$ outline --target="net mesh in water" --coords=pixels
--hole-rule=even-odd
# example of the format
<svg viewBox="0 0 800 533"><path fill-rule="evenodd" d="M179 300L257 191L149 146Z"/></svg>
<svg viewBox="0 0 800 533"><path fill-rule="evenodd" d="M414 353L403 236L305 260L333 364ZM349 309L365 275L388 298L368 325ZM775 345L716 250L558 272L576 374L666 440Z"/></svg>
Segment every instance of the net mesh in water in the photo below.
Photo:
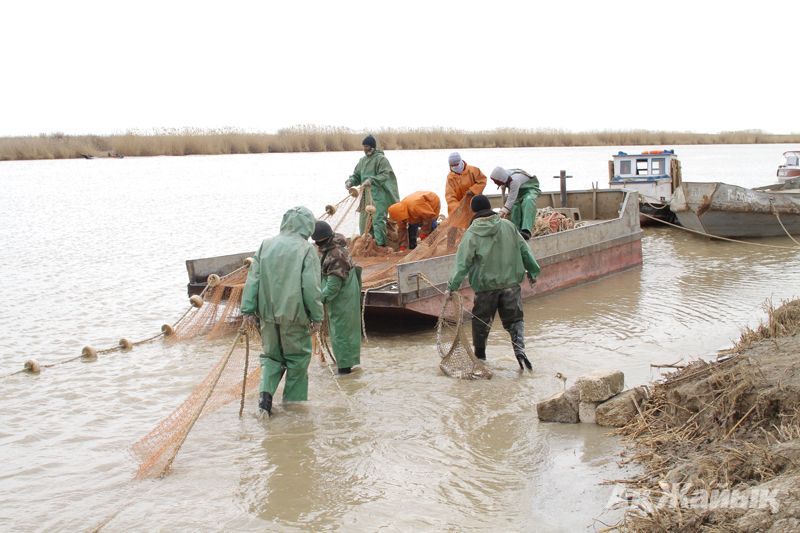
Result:
<svg viewBox="0 0 800 533"><path fill-rule="evenodd" d="M439 368L448 376L463 379L490 379L493 374L483 361L476 358L469 342L464 332L464 312L461 294L454 293L444 304L437 323L436 330L437 349L441 358Z"/></svg>
<svg viewBox="0 0 800 533"><path fill-rule="evenodd" d="M221 357L204 378L192 391L185 401L160 422L156 426L153 430L134 444L131 450L139 463L136 475L138 479L164 476L166 474L179 450L197 419L256 390L260 381L260 367L258 358L253 362L248 352L255 348L257 354L260 350L260 337L256 328L248 328L246 338L243 334L237 335L227 353Z"/></svg>

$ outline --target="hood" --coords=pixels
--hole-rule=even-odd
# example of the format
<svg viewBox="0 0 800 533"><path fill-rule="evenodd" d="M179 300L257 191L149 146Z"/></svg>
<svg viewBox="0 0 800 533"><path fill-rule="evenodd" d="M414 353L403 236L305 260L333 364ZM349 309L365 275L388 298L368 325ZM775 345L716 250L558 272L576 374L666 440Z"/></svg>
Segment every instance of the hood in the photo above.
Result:
<svg viewBox="0 0 800 533"><path fill-rule="evenodd" d="M499 231L500 219L499 215L495 214L485 217L475 218L469 227L469 231L479 236L485 237L488 236L493 236Z"/></svg>
<svg viewBox="0 0 800 533"><path fill-rule="evenodd" d="M315 218L312 212L306 207L299 206L290 209L284 214L280 228L280 233L289 233L299 235L306 241L313 233L315 226Z"/></svg>
<svg viewBox="0 0 800 533"><path fill-rule="evenodd" d="M388 209L388 214L391 219L398 222L402 222L409 219L409 215L407 206L402 202L397 202L397 203L390 205Z"/></svg>
<svg viewBox="0 0 800 533"><path fill-rule="evenodd" d="M490 179L495 182L498 186L506 184L510 175L509 171L502 167L497 167L490 173Z"/></svg>

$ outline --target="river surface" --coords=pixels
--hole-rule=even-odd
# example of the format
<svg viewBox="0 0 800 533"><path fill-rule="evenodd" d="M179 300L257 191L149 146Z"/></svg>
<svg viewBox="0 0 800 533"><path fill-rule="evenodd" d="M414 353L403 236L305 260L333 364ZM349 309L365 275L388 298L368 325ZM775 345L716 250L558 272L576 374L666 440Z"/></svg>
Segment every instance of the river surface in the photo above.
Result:
<svg viewBox="0 0 800 533"><path fill-rule="evenodd" d="M643 266L598 281L525 302L526 340L534 374L519 375L504 331L496 322L487 355L496 376L490 381L462 382L440 375L432 324L369 323L369 340L362 352L363 370L336 381L318 362L310 366L310 402L276 406L272 419L258 417L255 396L249 397L243 420L237 418L238 405L230 405L200 419L164 480L132 481L136 466L128 448L182 402L224 352L230 339L167 344L157 341L87 363L77 361L46 369L39 375L15 374L29 357L48 364L77 356L84 345L111 347L122 337L135 340L150 336L187 309L185 259L254 250L263 238L276 233L283 211L300 203L317 212L346 195L343 184L361 154L354 152L7 162L0 163L0 277L4 303L0 309L0 409L0 518L3 530L36 531L90 529L105 523L103 531L158 530L496 530L567 531L599 529L619 516L605 507L613 486L600 484L633 472L618 465L621 442L599 426L538 423L534 403L561 389L556 371L571 378L595 369L623 369L628 387L659 377L649 365L712 355L737 339L743 326L755 326L764 315L762 303L799 296L800 252L711 241L669 228L645 229ZM563 168L571 175L570 190L607 185L607 162L616 147L462 150L464 158L488 174L494 166L520 167L539 175L544 190L556 190L558 181L547 179ZM686 181L716 180L747 186L772 184L780 154L794 145L676 146ZM389 152L403 195L426 189L443 195L448 150ZM790 247L787 237L760 241Z"/></svg>

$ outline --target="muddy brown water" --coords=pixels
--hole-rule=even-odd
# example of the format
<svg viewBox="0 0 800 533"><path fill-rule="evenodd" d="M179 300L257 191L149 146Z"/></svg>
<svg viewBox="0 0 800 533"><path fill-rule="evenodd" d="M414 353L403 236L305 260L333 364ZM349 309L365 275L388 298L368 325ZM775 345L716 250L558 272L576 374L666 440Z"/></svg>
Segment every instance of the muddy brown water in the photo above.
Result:
<svg viewBox="0 0 800 533"><path fill-rule="evenodd" d="M129 446L175 408L224 352L230 339L167 345L158 341L88 363L73 362L32 375L5 377L0 382L0 519L11 530L89 529L105 522L104 530L347 530L409 529L592 530L615 520L615 513L604 508L613 488L600 483L631 473L617 464L620 442L601 427L538 423L534 403L560 389L556 371L573 379L585 371L623 369L629 387L659 376L649 365L712 354L737 339L741 328L763 318L762 302L797 296L800 285L800 251L762 248L706 240L664 228L645 230L642 266L611 277L525 302L526 342L536 371L520 375L505 333L497 322L490 336L489 363L496 375L491 381L459 382L439 374L431 322L372 321L362 356L363 370L335 381L327 368L311 363L309 403L277 406L274 418L263 420L257 414L255 397L249 397L243 420L237 418L238 404L199 420L165 480L134 482ZM275 231L283 210L300 202L318 209L345 194L343 183L358 156L351 153L0 163L0 268L5 303L0 309L0 375L17 371L30 356L45 364L79 355L82 345L113 346L120 337L143 339L179 316L186 306L184 259L253 250L261 239ZM706 180L720 167L723 176L737 174L745 185L767 184L782 145L747 147L678 147L687 180L692 168ZM610 148L568 150L474 150L464 155L489 171L494 163L556 171L566 156L574 159L575 189L603 179ZM447 150L388 154L399 173L402 195L444 178ZM788 238L760 241L787 247Z"/></svg>

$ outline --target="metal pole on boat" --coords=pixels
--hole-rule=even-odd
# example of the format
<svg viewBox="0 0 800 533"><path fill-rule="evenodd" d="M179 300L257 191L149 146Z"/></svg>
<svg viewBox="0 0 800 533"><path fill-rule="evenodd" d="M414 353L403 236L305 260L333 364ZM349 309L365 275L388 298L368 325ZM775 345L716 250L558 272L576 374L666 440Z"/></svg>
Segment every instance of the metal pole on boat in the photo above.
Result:
<svg viewBox="0 0 800 533"><path fill-rule="evenodd" d="M566 179L573 177L571 176L567 176L565 170L561 170L559 176L553 176L554 179L559 179L560 181L561 206L563 208L567 207L567 192Z"/></svg>

